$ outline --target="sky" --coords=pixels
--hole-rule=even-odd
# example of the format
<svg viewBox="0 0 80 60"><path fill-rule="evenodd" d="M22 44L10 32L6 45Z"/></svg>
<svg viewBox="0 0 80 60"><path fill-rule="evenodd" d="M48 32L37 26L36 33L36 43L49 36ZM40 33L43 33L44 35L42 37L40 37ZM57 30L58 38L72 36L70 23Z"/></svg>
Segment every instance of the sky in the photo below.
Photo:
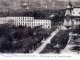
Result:
<svg viewBox="0 0 80 60"><path fill-rule="evenodd" d="M36 7L40 7L47 6L47 8L52 9L54 9L65 8L69 1L70 1L74 4L72 5L79 5L80 3L80 1L78 0L29 0L30 5L29 3L29 5L33 7L31 8ZM21 4L25 3L28 4L28 0L0 0L0 10L5 10L9 8L13 10L16 10L21 9ZM75 3L75 1L76 1L76 2Z"/></svg>

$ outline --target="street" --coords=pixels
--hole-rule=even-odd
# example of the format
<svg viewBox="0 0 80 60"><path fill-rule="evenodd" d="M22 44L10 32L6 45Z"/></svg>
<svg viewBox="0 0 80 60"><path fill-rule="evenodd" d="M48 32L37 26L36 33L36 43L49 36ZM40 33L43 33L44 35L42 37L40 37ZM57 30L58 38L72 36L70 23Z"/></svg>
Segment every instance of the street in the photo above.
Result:
<svg viewBox="0 0 80 60"><path fill-rule="evenodd" d="M47 44L43 51L40 53L60 53L60 51L66 47L69 37L68 34L69 32L66 30L59 30L59 32L51 39L51 43Z"/></svg>
<svg viewBox="0 0 80 60"><path fill-rule="evenodd" d="M38 54L43 50L48 43L50 43L50 41L55 35L56 34L58 33L59 29L56 29L56 30L52 32L50 37L46 39L44 43L38 48L36 48L38 49L34 51L33 54L37 53Z"/></svg>

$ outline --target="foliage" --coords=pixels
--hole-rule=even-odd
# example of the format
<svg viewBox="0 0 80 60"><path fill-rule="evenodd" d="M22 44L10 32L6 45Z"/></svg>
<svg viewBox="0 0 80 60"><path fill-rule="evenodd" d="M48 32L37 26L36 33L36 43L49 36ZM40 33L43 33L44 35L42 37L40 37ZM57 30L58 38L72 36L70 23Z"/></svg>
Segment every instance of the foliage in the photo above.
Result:
<svg viewBox="0 0 80 60"><path fill-rule="evenodd" d="M16 53L14 52L19 53L17 52L22 53L29 53L29 51L38 47L38 43L39 45L43 39L44 38L48 37L48 33L42 28L40 27L36 28L36 27L33 28L20 26L16 27L8 24L4 24L0 26L0 51L3 53L7 52L7 53L11 52L9 53L14 53L12 52Z"/></svg>

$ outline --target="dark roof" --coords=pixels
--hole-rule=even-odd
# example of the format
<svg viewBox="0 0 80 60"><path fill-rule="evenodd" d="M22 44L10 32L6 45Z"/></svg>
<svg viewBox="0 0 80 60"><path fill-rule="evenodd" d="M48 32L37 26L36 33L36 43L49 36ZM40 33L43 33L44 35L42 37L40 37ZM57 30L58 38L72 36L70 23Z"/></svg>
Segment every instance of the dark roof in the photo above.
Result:
<svg viewBox="0 0 80 60"><path fill-rule="evenodd" d="M80 5L76 5L78 6L74 6L74 8L80 8Z"/></svg>
<svg viewBox="0 0 80 60"><path fill-rule="evenodd" d="M34 17L32 16L4 16L7 17Z"/></svg>
<svg viewBox="0 0 80 60"><path fill-rule="evenodd" d="M80 16L71 16L71 18L76 19L80 19Z"/></svg>
<svg viewBox="0 0 80 60"><path fill-rule="evenodd" d="M40 19L38 17L38 20L50 20L51 19L43 18L45 19L40 18ZM36 17L35 20L37 20Z"/></svg>
<svg viewBox="0 0 80 60"><path fill-rule="evenodd" d="M80 18L80 16L71 16L74 18Z"/></svg>

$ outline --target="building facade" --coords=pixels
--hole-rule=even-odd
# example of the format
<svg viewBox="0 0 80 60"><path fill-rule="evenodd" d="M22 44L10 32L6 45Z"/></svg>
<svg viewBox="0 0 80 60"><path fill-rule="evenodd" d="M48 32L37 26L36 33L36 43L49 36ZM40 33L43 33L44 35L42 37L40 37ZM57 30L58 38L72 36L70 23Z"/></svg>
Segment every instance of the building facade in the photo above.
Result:
<svg viewBox="0 0 80 60"><path fill-rule="evenodd" d="M64 21L64 26L68 28L70 28L74 27L75 29L79 24L80 26L80 6L77 6L73 7L70 1L66 9Z"/></svg>
<svg viewBox="0 0 80 60"><path fill-rule="evenodd" d="M42 26L42 28L51 28L51 20L45 19L34 19L34 17L0 17L0 24L2 24L7 23L12 24L16 26L21 26L19 25L23 26L30 27L32 28L36 26Z"/></svg>
<svg viewBox="0 0 80 60"><path fill-rule="evenodd" d="M73 25L80 25L80 6L76 6L76 8L75 6L72 12L72 17L73 21L72 19Z"/></svg>
<svg viewBox="0 0 80 60"><path fill-rule="evenodd" d="M68 7L67 5L66 10L64 20L64 25L67 29L68 28L72 26L72 18L71 20L72 14L72 7L73 9L71 2L69 2Z"/></svg>
<svg viewBox="0 0 80 60"><path fill-rule="evenodd" d="M6 19L7 18L3 17L0 17L0 24L5 24L6 22L5 18Z"/></svg>
<svg viewBox="0 0 80 60"><path fill-rule="evenodd" d="M34 22L34 26L42 26L42 28L51 28L51 20L45 19L35 19Z"/></svg>

